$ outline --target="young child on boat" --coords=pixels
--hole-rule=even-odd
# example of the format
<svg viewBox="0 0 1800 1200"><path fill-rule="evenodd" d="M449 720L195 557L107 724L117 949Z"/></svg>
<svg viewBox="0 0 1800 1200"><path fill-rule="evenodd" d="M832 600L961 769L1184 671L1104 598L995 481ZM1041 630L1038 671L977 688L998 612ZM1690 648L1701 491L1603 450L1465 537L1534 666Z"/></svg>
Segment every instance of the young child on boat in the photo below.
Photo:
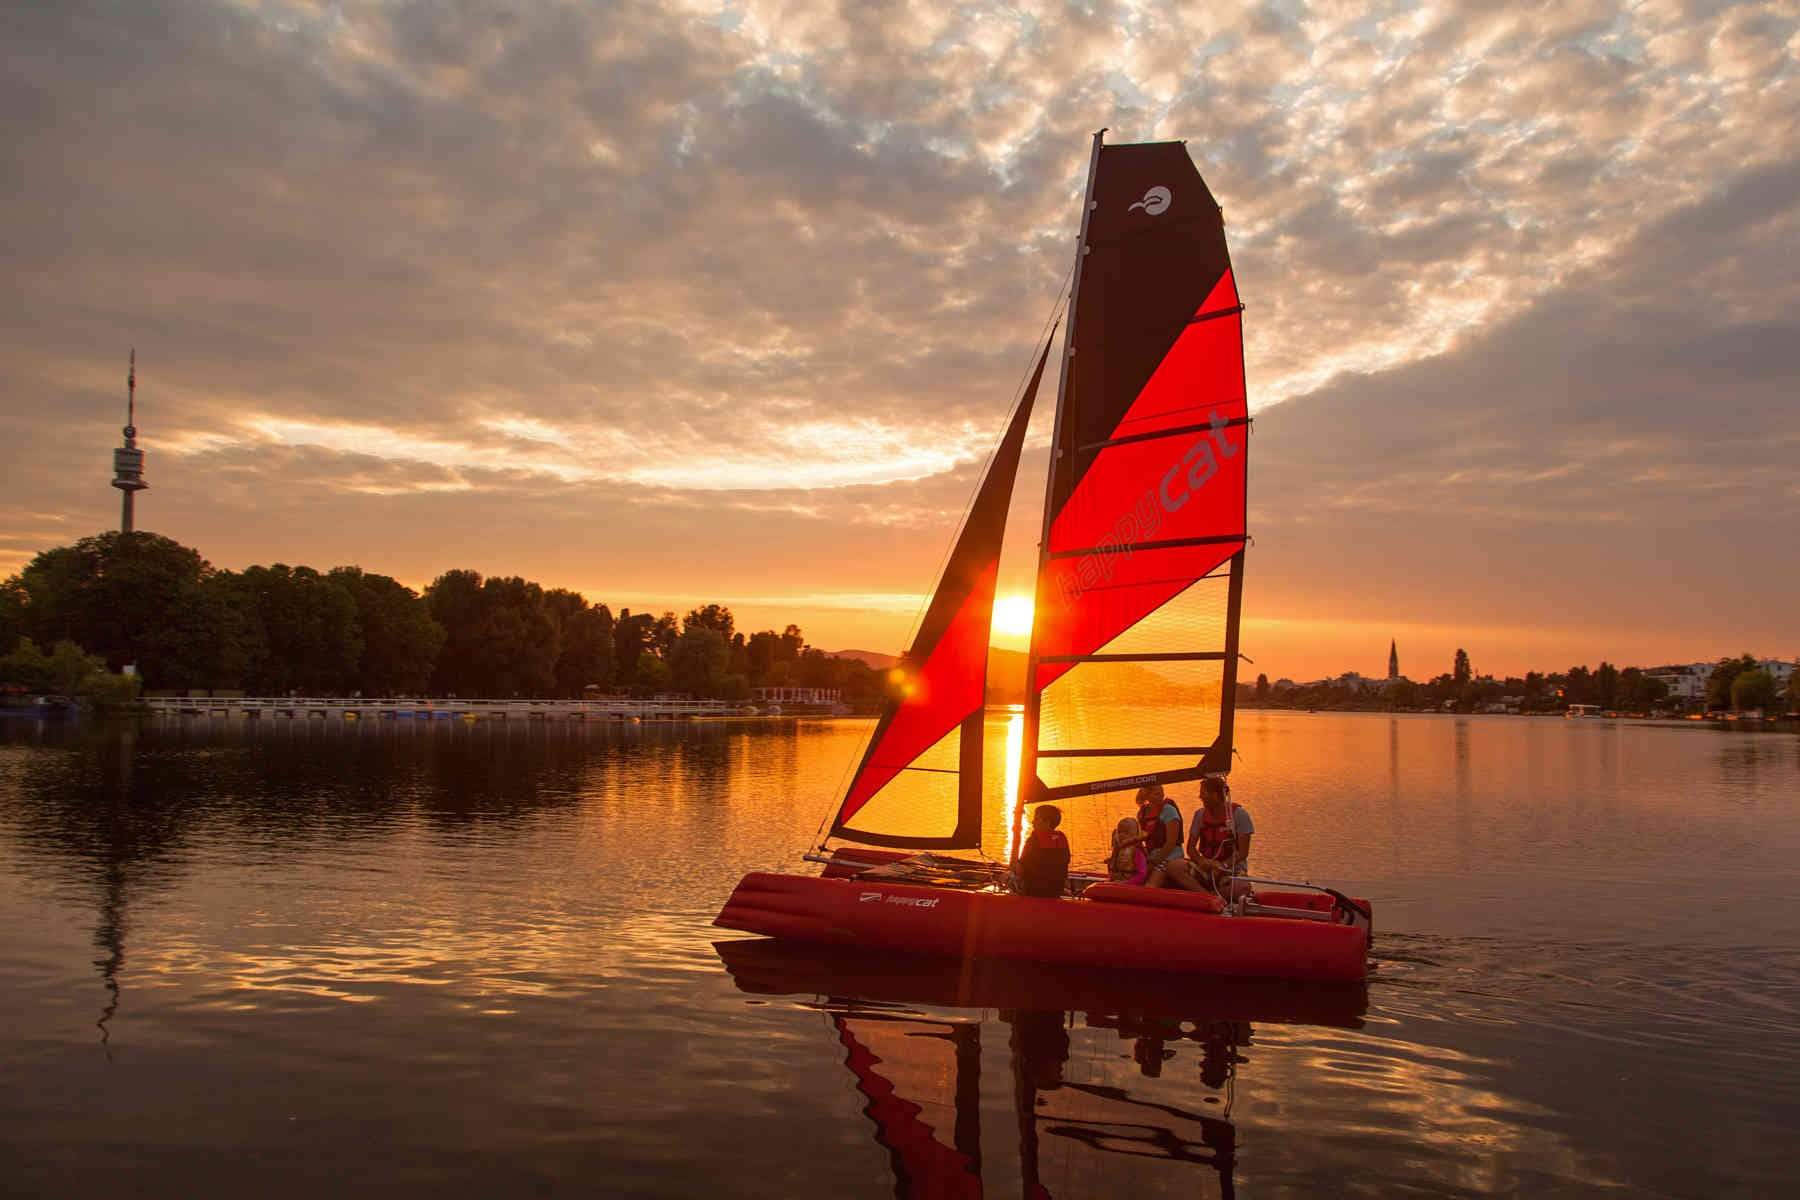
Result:
<svg viewBox="0 0 1800 1200"><path fill-rule="evenodd" d="M1113 853L1109 865L1109 874L1112 881L1138 885L1145 883L1149 873L1149 861L1143 844L1145 839L1136 817L1125 817L1119 821L1112 838Z"/></svg>
<svg viewBox="0 0 1800 1200"><path fill-rule="evenodd" d="M1069 843L1059 829L1062 815L1059 809L1049 804L1040 804L1033 809L1033 828L1018 859L1016 870L1016 888L1021 894L1043 897L1061 897L1066 890L1070 852Z"/></svg>

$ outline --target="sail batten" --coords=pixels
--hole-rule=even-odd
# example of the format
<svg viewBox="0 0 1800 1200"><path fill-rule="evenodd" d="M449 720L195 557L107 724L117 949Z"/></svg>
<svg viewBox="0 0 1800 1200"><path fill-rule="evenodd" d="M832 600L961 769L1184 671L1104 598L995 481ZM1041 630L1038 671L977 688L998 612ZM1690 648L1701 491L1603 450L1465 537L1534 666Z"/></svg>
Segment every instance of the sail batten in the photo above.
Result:
<svg viewBox="0 0 1800 1200"><path fill-rule="evenodd" d="M1005 523L1025 434L1054 333L1041 352L1023 396L990 463L910 649L901 661L901 694L887 704L829 830L834 837L876 845L936 849L979 848L981 834L983 729L989 640ZM900 778L917 774L955 776L954 826L940 832L892 831L851 824L881 793ZM922 766L920 760L942 748L945 754ZM955 766L945 765L953 749Z"/></svg>

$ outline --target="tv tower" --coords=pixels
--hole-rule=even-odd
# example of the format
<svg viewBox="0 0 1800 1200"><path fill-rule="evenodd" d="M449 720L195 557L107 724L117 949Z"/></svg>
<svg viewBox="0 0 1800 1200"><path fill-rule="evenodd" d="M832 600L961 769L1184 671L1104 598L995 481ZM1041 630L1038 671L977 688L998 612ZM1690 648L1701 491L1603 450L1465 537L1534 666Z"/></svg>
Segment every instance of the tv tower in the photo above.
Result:
<svg viewBox="0 0 1800 1200"><path fill-rule="evenodd" d="M114 449L113 458L115 475L111 485L122 491L121 531L126 533L134 532L134 495L149 486L143 479L144 452L136 448L135 405L135 347L131 352L128 374L128 400L127 423L123 428L124 446Z"/></svg>

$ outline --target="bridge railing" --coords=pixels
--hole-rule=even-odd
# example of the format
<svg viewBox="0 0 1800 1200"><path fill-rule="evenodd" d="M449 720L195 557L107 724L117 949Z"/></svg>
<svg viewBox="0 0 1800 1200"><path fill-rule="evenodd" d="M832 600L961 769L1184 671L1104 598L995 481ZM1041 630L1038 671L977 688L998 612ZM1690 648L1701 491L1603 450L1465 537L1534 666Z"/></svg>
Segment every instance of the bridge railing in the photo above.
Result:
<svg viewBox="0 0 1800 1200"><path fill-rule="evenodd" d="M141 702L154 713L190 713L198 711L387 715L558 716L743 716L755 711L750 705L725 701L679 697L635 697L613 696L579 700L563 699L261 697L164 697L147 697Z"/></svg>

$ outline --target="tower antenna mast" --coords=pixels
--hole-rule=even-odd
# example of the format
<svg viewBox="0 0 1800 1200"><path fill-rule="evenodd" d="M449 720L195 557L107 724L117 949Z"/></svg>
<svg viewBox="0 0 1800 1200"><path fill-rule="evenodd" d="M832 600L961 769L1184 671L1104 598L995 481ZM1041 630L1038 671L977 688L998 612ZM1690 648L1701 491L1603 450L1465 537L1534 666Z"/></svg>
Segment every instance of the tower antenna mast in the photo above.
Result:
<svg viewBox="0 0 1800 1200"><path fill-rule="evenodd" d="M111 485L122 492L121 533L134 532L134 495L149 486L143 479L144 452L136 447L135 404L135 346L130 353L127 384L128 388L127 422L123 429L124 445L114 450L114 478Z"/></svg>

